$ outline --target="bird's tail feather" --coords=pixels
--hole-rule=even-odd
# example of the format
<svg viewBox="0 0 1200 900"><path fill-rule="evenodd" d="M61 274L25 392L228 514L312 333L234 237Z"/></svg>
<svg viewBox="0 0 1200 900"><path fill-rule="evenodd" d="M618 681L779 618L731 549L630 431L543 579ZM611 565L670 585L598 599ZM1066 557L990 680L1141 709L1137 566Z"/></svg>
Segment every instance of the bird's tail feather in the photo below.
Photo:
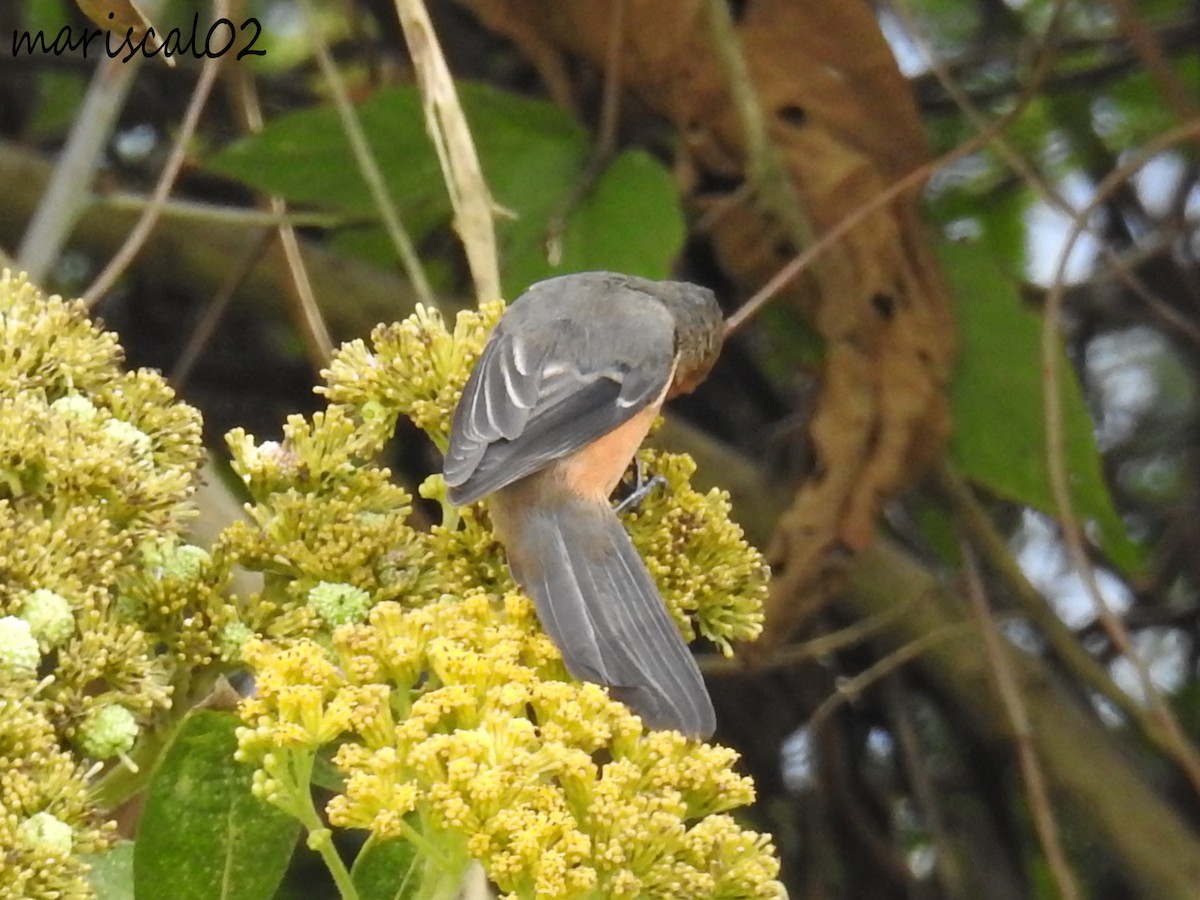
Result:
<svg viewBox="0 0 1200 900"><path fill-rule="evenodd" d="M610 508L586 501L566 498L528 513L523 523L525 558L511 561L516 579L534 599L541 623L560 649L568 670L578 678L609 686L613 696L630 706L651 728L673 728L693 737L708 738L715 728L715 713L696 663L620 521Z"/></svg>

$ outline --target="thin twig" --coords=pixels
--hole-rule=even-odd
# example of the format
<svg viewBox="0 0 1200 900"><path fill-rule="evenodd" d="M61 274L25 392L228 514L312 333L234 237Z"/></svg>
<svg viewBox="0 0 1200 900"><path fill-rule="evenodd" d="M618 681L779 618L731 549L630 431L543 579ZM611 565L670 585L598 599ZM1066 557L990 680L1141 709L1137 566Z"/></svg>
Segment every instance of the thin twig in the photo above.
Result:
<svg viewBox="0 0 1200 900"><path fill-rule="evenodd" d="M1046 779L1034 745L1030 718L991 617L980 572L971 545L963 540L961 545L968 598L978 621L991 672L995 679L997 690L1013 731L1018 759L1028 798L1031 815L1051 873L1063 900L1079 900L1080 891L1062 847L1057 825L1050 803Z"/></svg>
<svg viewBox="0 0 1200 900"><path fill-rule="evenodd" d="M211 56L205 60L168 158L159 176L150 202L120 248L80 298L88 308L93 307L112 287L139 253L155 224L186 158L188 147L221 67L221 57ZM216 0L214 7L214 18L228 20L226 14L228 7L227 0Z"/></svg>
<svg viewBox="0 0 1200 900"><path fill-rule="evenodd" d="M857 697L885 676L895 671L946 641L959 639L978 633L974 623L963 622L947 626L925 634L901 646L866 669L854 676L838 683L836 692L824 700L815 710L809 720L809 726L815 728L844 703Z"/></svg>
<svg viewBox="0 0 1200 900"><path fill-rule="evenodd" d="M322 366L327 365L333 355L334 345L316 297L300 248L295 230L288 224L278 226L278 238L291 279L290 283L301 318L302 325L301 332L307 339L310 359ZM286 203L281 197L271 197L268 202L272 211L280 215L286 214Z"/></svg>
<svg viewBox="0 0 1200 900"><path fill-rule="evenodd" d="M386 230L420 301L427 306L436 309L438 305L411 237L405 228L387 187L374 153L349 96L347 87L332 57L317 18L312 0L304 0L309 33L312 37L316 59L324 77L330 88L332 98L361 176L366 184Z"/></svg>
<svg viewBox="0 0 1200 900"><path fill-rule="evenodd" d="M394 0L397 13L414 66L423 101L426 124L437 154L454 212L454 227L462 241L479 303L502 297L493 215L498 209L487 186L468 124L423 0Z"/></svg>
<svg viewBox="0 0 1200 900"><path fill-rule="evenodd" d="M1134 262L1112 249L1107 244L1103 244L1105 261L1109 263L1111 276L1127 287L1132 293L1143 301L1149 313L1159 319L1164 327L1171 329L1200 349L1200 327L1146 285L1133 269ZM1179 235L1168 235L1165 240L1151 243L1147 249L1161 253L1164 247L1168 248ZM1134 253L1136 259L1147 258Z"/></svg>
<svg viewBox="0 0 1200 900"><path fill-rule="evenodd" d="M140 56L130 63L122 63L119 59L105 58L96 69L50 180L28 225L16 254L19 264L36 283L44 281L88 201L91 184L105 145L116 123L141 60Z"/></svg>
<svg viewBox="0 0 1200 900"><path fill-rule="evenodd" d="M1199 118L1171 129L1150 141L1100 182L1092 198L1075 216L1061 251L1051 287L1046 296L1041 341L1048 480L1068 554L1091 599L1100 624L1118 652L1127 659L1136 674L1145 700L1164 729L1170 742L1170 755L1183 772L1194 792L1200 797L1200 755L1185 736L1177 720L1155 686L1146 666L1137 653L1122 622L1110 609L1102 596L1092 563L1085 548L1082 531L1071 494L1066 462L1065 433L1059 370L1060 346L1060 324L1067 263L1089 217L1140 168L1164 150L1200 135Z"/></svg>
<svg viewBox="0 0 1200 900"><path fill-rule="evenodd" d="M231 227L252 228L274 227L284 223L293 227L334 228L362 224L367 220L363 216L313 210L291 210L283 217L264 209L225 205L186 199L174 199L162 204L159 218L227 225ZM152 200L144 195L128 192L113 192L94 199L88 208L92 210L123 212L141 212L151 205Z"/></svg>
<svg viewBox="0 0 1200 900"><path fill-rule="evenodd" d="M277 222L275 232L289 277L287 285L298 322L299 330L305 342L310 361L318 368L325 366L333 356L333 343L299 247L299 243L293 226L287 221L288 211L286 203L280 196L270 196L264 203ZM262 131L265 124L253 76L247 69L240 69L235 82L235 95L244 127L250 132L256 134Z"/></svg>

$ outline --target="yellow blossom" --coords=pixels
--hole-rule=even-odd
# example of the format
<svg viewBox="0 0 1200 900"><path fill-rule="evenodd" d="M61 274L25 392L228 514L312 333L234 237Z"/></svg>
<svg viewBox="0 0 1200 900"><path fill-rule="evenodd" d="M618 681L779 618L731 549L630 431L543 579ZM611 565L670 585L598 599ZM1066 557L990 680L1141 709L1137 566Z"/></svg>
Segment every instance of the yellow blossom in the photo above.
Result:
<svg viewBox="0 0 1200 900"><path fill-rule="evenodd" d="M389 436L397 414L406 415L444 450L448 442L450 414L456 404L468 375L504 307L501 302L485 303L480 310L459 312L453 333L448 332L438 312L419 306L413 316L399 323L378 326L371 335L372 351L362 340L349 343L338 350L328 370L322 373L328 385L321 390L331 402L363 408L368 403L391 412L383 421Z"/></svg>
<svg viewBox="0 0 1200 900"><path fill-rule="evenodd" d="M538 636L521 603L494 603L484 594L447 598L406 613L397 603L378 604L367 624L336 631L334 657L378 655L378 665L358 669L378 674L392 669L396 635L406 618L414 634L423 637L428 681L403 685L412 698L407 719L390 728L354 726L355 713L336 713L338 709L373 708L380 697L358 693L320 647L310 641L274 650L265 642L250 647L249 659L261 676L259 696L243 703L243 717L278 736L294 723L308 720L308 734L336 721L344 739L333 760L345 778L345 789L327 807L333 825L369 829L381 839L405 836L410 813L427 824L426 839L443 839L482 860L495 883L518 896L554 897L620 896L621 885L636 885L645 897L679 897L672 884L710 896L718 883L709 858L695 855L696 846L718 846L707 831L691 834L709 814L753 801L749 780L733 774L734 751L699 744L673 732L644 733L638 719L596 685L566 681L555 666L539 672L520 663L525 646ZM745 896L775 897L774 862L767 845L753 834L746 841L720 844L728 864L754 876ZM304 716L290 699L288 685L298 678L310 686ZM365 642L363 634L375 626L391 638ZM514 705L513 684L528 692L528 703ZM600 765L592 754L606 747L614 758ZM260 738L245 729L242 747L258 745ZM516 623L505 618L506 607L517 612ZM377 711L361 717L378 722Z"/></svg>
<svg viewBox="0 0 1200 900"><path fill-rule="evenodd" d="M741 528L730 518L731 506L728 494L716 488L702 495L688 483L696 465L688 456L657 451L642 451L640 457L644 473L666 479L665 489L652 492L625 516L627 527L675 619L690 639L697 631L718 646L727 656L732 654L731 642L753 640L762 631L762 604L765 599L769 573L761 554L747 543Z"/></svg>

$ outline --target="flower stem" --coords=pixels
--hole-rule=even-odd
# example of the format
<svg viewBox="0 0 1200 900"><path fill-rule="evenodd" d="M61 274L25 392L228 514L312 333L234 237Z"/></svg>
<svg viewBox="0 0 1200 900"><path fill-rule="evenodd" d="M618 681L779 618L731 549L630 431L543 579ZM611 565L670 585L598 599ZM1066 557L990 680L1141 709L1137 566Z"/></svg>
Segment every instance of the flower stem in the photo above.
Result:
<svg viewBox="0 0 1200 900"><path fill-rule="evenodd" d="M467 860L456 860L456 865L448 868L444 862L432 856L426 856L421 887L413 900L452 900L456 897L466 869Z"/></svg>
<svg viewBox="0 0 1200 900"><path fill-rule="evenodd" d="M332 841L332 834L322 821L314 804L312 795L311 778L315 755L315 751L284 751L288 757L288 763L280 780L291 799L290 810L300 821L308 833L307 846L321 856L337 887L342 900L358 900L359 895L349 872Z"/></svg>

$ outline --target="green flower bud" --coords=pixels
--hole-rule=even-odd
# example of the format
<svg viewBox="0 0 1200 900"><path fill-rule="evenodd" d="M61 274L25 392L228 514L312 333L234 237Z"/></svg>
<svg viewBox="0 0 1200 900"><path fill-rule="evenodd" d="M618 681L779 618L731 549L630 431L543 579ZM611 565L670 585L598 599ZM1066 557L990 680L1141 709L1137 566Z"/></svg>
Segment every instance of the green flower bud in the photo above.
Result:
<svg viewBox="0 0 1200 900"><path fill-rule="evenodd" d="M387 421L395 414L377 400L369 400L360 407L360 414L364 422L370 422Z"/></svg>
<svg viewBox="0 0 1200 900"><path fill-rule="evenodd" d="M54 401L49 407L50 411L56 415L84 422L94 421L99 411L88 398L78 394L69 394Z"/></svg>
<svg viewBox="0 0 1200 900"><path fill-rule="evenodd" d="M48 651L66 642L75 631L75 619L71 605L63 596L46 589L37 589L26 596L21 609L20 616L29 626L32 634L43 650Z"/></svg>
<svg viewBox="0 0 1200 900"><path fill-rule="evenodd" d="M114 418L105 422L102 429L104 433L116 442L130 448L135 454L142 455L149 453L153 447L152 438L132 424L124 420Z"/></svg>
<svg viewBox="0 0 1200 900"><path fill-rule="evenodd" d="M140 553L148 569L160 580L187 581L197 579L211 562L211 556L203 549L189 544L180 544L171 538L154 541L149 541L141 546Z"/></svg>
<svg viewBox="0 0 1200 900"><path fill-rule="evenodd" d="M222 659L230 662L240 661L242 648L246 642L255 636L254 630L244 623L235 621L226 624L222 629L219 638L219 651Z"/></svg>
<svg viewBox="0 0 1200 900"><path fill-rule="evenodd" d="M31 678L35 676L41 659L37 638L33 635L30 624L23 619L12 616L0 617L0 674L10 678Z"/></svg>
<svg viewBox="0 0 1200 900"><path fill-rule="evenodd" d="M89 756L96 759L107 759L129 751L133 747L140 729L132 712L120 704L113 703L93 709L79 730L78 745Z"/></svg>
<svg viewBox="0 0 1200 900"><path fill-rule="evenodd" d="M372 604L370 595L365 590L346 584L321 582L308 592L308 606L316 612L323 622L332 627L365 621Z"/></svg>
<svg viewBox="0 0 1200 900"><path fill-rule="evenodd" d="M49 855L64 857L70 854L73 848L73 828L50 813L44 811L35 814L24 820L18 827L17 833L19 841L25 845L41 849Z"/></svg>
<svg viewBox="0 0 1200 900"><path fill-rule="evenodd" d="M418 487L418 493L423 499L434 500L445 504L447 496L447 487L443 476L438 472L427 477Z"/></svg>
<svg viewBox="0 0 1200 900"><path fill-rule="evenodd" d="M211 558L207 551L197 546L188 544L183 544L176 547L174 554L167 560L164 570L166 577L178 580L194 580L200 577L203 571L211 562Z"/></svg>
<svg viewBox="0 0 1200 900"><path fill-rule="evenodd" d="M143 621L147 613L147 607L144 600L125 594L119 594L116 599L115 608L119 621L138 623Z"/></svg>

